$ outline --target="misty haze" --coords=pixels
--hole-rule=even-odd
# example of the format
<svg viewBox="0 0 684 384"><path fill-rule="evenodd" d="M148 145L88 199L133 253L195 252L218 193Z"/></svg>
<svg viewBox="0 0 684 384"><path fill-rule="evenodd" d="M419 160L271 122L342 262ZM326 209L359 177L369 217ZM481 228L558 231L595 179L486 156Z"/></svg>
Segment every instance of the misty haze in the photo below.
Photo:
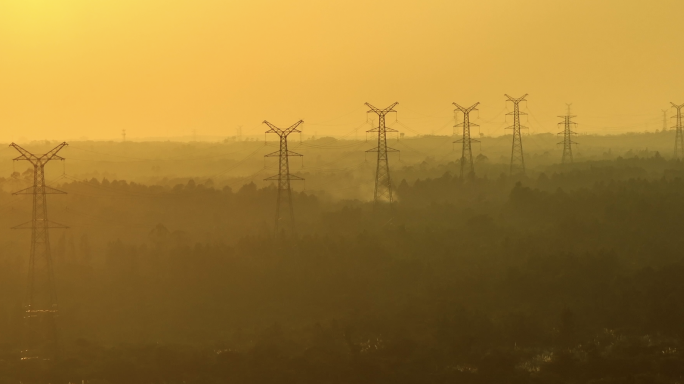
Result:
<svg viewBox="0 0 684 384"><path fill-rule="evenodd" d="M7 0L0 7L0 384L295 383L305 384L513 383L684 384L684 76L681 70L684 3L672 0L642 1L378 1L167 1Z"/></svg>

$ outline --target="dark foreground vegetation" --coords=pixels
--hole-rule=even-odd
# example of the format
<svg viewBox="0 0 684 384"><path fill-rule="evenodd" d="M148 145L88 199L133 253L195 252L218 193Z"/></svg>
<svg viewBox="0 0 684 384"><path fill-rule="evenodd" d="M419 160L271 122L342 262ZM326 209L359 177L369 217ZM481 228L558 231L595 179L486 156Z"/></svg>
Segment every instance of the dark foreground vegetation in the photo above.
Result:
<svg viewBox="0 0 684 384"><path fill-rule="evenodd" d="M524 180L493 176L465 182L457 177L455 164L430 169L441 177L396 183L399 200L393 215L358 201L331 201L302 193L295 195L300 230L298 236L286 233L275 239L269 232L275 191L270 187L216 188L202 179L174 187L149 186L110 180L62 180L61 188L72 194L51 200L62 221L79 223L79 217L91 218L70 232L53 232L63 345L62 359L52 365L35 366L18 362L25 238L4 238L5 252L0 262L0 382L191 383L684 383L684 164L656 157L608 160L565 168L555 167ZM5 209L6 220L20 221L25 211ZM2 182L21 184L20 175Z"/></svg>

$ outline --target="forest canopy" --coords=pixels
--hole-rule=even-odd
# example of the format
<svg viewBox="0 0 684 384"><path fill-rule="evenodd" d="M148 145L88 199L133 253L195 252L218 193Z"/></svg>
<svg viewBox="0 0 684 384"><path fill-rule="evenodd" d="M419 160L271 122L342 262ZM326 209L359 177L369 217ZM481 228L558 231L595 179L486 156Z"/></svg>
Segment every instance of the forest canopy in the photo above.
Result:
<svg viewBox="0 0 684 384"><path fill-rule="evenodd" d="M684 269L679 232L684 216L684 163L653 154L581 161L571 165L539 164L524 177L512 177L503 172L461 179L458 163L426 160L393 165L396 201L391 210L377 207L368 198L338 197L334 183L325 190L294 187L293 201L297 230L273 234L273 214L278 191L274 184L238 179L163 176L156 179L132 173L133 181L82 166L74 173L53 166L50 185L68 193L49 197L50 218L71 226L50 231L60 309L59 321L62 358L51 365L20 364L17 354L20 341L29 232L7 230L0 233L3 250L0 272L0 377L8 379L107 382L319 382L346 383L451 382L617 382L634 378L648 382L672 382L684 375ZM30 216L30 198L9 194L33 182L30 170L0 178L1 222L7 229ZM371 168L307 172L307 180L338 179L356 193L363 190ZM502 165L478 165L479 173L492 172Z"/></svg>

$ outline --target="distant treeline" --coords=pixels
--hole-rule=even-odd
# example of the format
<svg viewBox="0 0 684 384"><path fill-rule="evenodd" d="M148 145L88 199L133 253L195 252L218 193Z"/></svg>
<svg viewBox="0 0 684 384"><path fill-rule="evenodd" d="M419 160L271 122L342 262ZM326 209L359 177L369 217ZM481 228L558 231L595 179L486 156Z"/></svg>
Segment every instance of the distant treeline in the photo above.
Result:
<svg viewBox="0 0 684 384"><path fill-rule="evenodd" d="M0 258L0 374L7 382L80 381L111 383L275 383L442 383L675 382L684 376L684 267L680 232L684 222L684 165L655 156L576 164L568 168L552 167L532 178L515 179L501 174L465 182L456 176L452 164L424 168L437 177L398 182L394 215L374 210L371 203L354 200L333 200L298 192L294 198L300 234L274 238L270 230L276 190L249 184L235 190L195 181L170 187L109 180L65 180L57 183L72 194L51 200L58 215L77 225L69 232L52 231L64 354L56 366L35 367L17 360L27 238L3 238L6 251ZM6 208L1 220L20 222L27 212ZM21 183L21 178L0 180L5 191L10 183ZM419 170L409 167L402 169L406 176Z"/></svg>

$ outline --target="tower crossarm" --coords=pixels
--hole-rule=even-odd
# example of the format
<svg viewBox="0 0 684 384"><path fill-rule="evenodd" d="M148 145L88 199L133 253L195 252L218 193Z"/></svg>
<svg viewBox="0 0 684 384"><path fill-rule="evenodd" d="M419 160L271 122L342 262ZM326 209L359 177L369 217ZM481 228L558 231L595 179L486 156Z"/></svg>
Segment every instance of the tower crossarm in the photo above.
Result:
<svg viewBox="0 0 684 384"><path fill-rule="evenodd" d="M470 122L467 124L471 127L478 127L481 125L474 123ZM461 123L455 124L454 127L462 127L466 124L463 122Z"/></svg>
<svg viewBox="0 0 684 384"><path fill-rule="evenodd" d="M59 160L66 160L62 157L57 155L58 152L66 146L68 146L68 145L65 141L45 154L40 157L40 158L43 163L47 163L49 161L54 159Z"/></svg>
<svg viewBox="0 0 684 384"><path fill-rule="evenodd" d="M388 127L385 126L383 129L386 132L399 132L398 130ZM379 132L380 127L375 127L375 128L368 130L365 132L371 133L375 132Z"/></svg>
<svg viewBox="0 0 684 384"><path fill-rule="evenodd" d="M264 155L264 157L277 157L281 156L281 151L277 151ZM287 150L286 155L289 156L303 156L302 154Z"/></svg>
<svg viewBox="0 0 684 384"><path fill-rule="evenodd" d="M454 102L453 105L456 106L456 110L460 111L464 113L469 113L470 111L477 110L476 107L481 103L477 102L473 105L467 108L465 108ZM470 125L475 125L474 123L470 123Z"/></svg>
<svg viewBox="0 0 684 384"><path fill-rule="evenodd" d="M291 126L285 129L282 129L277 127L271 123L266 120L262 123L267 125L270 129L264 133L275 133L282 137L282 136L286 136L293 132L302 132L296 128L303 123L303 120L300 120Z"/></svg>
<svg viewBox="0 0 684 384"><path fill-rule="evenodd" d="M369 107L371 110L367 111L367 113L371 113L372 112L383 116L390 112L397 112L392 109L397 105L398 105L398 101L392 104L388 107L384 109L380 109L374 106L367 102L364 104Z"/></svg>
<svg viewBox="0 0 684 384"><path fill-rule="evenodd" d="M385 151L388 152L400 152L400 150L387 146L386 148L385 146ZM378 147L377 147L364 151L367 152L378 152L380 151Z"/></svg>
<svg viewBox="0 0 684 384"><path fill-rule="evenodd" d="M521 101L525 101L526 96L528 96L528 94L526 94L518 98L514 98L506 94L505 95L508 99L508 100L513 102L517 104L518 103Z"/></svg>
<svg viewBox="0 0 684 384"><path fill-rule="evenodd" d="M15 143L10 144L10 146L16 149L21 155L13 159L15 161L19 161L23 160L28 161L35 165L40 164L44 164L52 160L64 160L64 158L56 154L63 148L68 145L65 141L48 152L40 156L36 156Z"/></svg>
<svg viewBox="0 0 684 384"><path fill-rule="evenodd" d="M11 147L15 148L20 154L21 155L13 159L15 161L19 161L23 160L31 162L32 164L36 164L38 161L38 157L23 148L17 144L11 142L10 147Z"/></svg>
<svg viewBox="0 0 684 384"><path fill-rule="evenodd" d="M66 194L68 193L48 186L43 186L41 191L36 186L32 186L16 192L11 193L14 195L23 195L21 194L31 195L35 193L56 194Z"/></svg>

